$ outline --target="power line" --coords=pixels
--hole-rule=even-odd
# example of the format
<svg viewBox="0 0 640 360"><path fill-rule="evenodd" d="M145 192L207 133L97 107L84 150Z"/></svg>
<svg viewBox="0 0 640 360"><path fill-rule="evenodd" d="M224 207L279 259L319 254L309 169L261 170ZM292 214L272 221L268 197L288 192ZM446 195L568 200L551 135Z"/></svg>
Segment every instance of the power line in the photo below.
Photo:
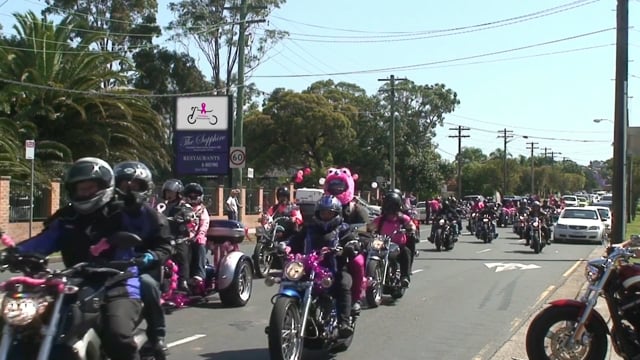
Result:
<svg viewBox="0 0 640 360"><path fill-rule="evenodd" d="M457 31L446 33L426 33L429 35L383 35L374 37L368 36L355 36L323 35L290 32L290 34L303 37L290 37L298 41L317 43L373 43L396 42L422 40L426 39L446 37L476 32L503 27L525 22L544 17L569 10L589 4L578 5L567 9L560 10L550 13L512 21L478 28ZM597 0L591 1L596 3Z"/></svg>
<svg viewBox="0 0 640 360"><path fill-rule="evenodd" d="M503 126L509 126L509 124L494 122L483 120L473 117L465 116L453 113L447 115L463 119L470 120L474 122L485 123L485 124ZM553 132L555 133L559 132L570 133L594 133L601 134L603 131L591 131L569 130L562 130L554 129ZM548 132L549 130L548 128L544 129L540 128L535 128L519 126L512 126L513 128L518 129L537 131L543 131ZM615 44L610 44L613 45Z"/></svg>
<svg viewBox="0 0 640 360"><path fill-rule="evenodd" d="M520 15L513 17L482 23L445 29L426 30L416 31L376 31L352 29L332 27L302 22L274 15L271 15L271 17L292 23L319 29L329 30L354 33L377 34L414 34L435 33L456 31L498 24L545 13L567 7L583 3L581 6L587 5L596 1L579 0L554 7L541 10L531 13Z"/></svg>
<svg viewBox="0 0 640 360"><path fill-rule="evenodd" d="M577 39L613 30L616 28L613 27L580 34L568 37L548 41L519 47L503 50L456 58L429 62L425 63L373 69L350 71L329 73L313 74L300 74L278 75L255 75L254 78L295 78L306 77L329 76L372 73L397 70L413 70L428 66L473 59L523 50L557 43Z"/></svg>
<svg viewBox="0 0 640 360"><path fill-rule="evenodd" d="M457 166L457 171L458 193L458 199L462 199L462 153L462 138L469 138L471 135L462 135L463 131L469 131L470 128L459 125L455 128L449 128L449 130L453 130L457 131L457 135L449 135L449 138L458 138L458 152L456 156Z"/></svg>
<svg viewBox="0 0 640 360"><path fill-rule="evenodd" d="M610 140L600 140L590 139L582 140L578 139L562 138L545 137L537 136L533 136L525 134L515 133L514 136L523 138L528 139L534 139L554 141L574 142L589 143L610 143ZM480 128L474 127L470 127L470 129L477 131L494 134L496 130L491 130ZM454 123L445 121L443 124L450 125L457 125Z"/></svg>

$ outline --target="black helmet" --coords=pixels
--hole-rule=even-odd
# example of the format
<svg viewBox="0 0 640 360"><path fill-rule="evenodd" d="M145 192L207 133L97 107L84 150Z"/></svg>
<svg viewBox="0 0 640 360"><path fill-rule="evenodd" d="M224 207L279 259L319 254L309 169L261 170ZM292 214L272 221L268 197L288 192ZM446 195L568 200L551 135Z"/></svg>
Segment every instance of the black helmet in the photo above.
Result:
<svg viewBox="0 0 640 360"><path fill-rule="evenodd" d="M189 183L184 187L183 194L184 197L187 198L187 202L201 204L203 201L204 188L200 184L196 183Z"/></svg>
<svg viewBox="0 0 640 360"><path fill-rule="evenodd" d="M288 188L284 186L281 187L279 187L276 191L276 198L279 199L282 197L286 197L288 200L290 196L290 192Z"/></svg>
<svg viewBox="0 0 640 360"><path fill-rule="evenodd" d="M77 160L69 169L65 177L64 184L66 190L70 201L73 207L78 213L87 214L94 212L110 201L114 196L115 179L113 170L109 164L102 159L91 157L86 157ZM79 196L76 192L76 187L79 182L92 180L96 182L100 190L90 197Z"/></svg>
<svg viewBox="0 0 640 360"><path fill-rule="evenodd" d="M116 164L114 167L115 179L116 187L119 193L124 196L131 195L133 196L136 203L141 204L147 202L154 189L154 186L151 172L145 164L137 161L127 161ZM124 192L118 188L122 181L133 182L138 182L140 190Z"/></svg>
<svg viewBox="0 0 640 360"><path fill-rule="evenodd" d="M386 214L396 213L400 211L402 207L402 199L400 195L394 191L390 191L385 194L382 205L382 212Z"/></svg>
<svg viewBox="0 0 640 360"><path fill-rule="evenodd" d="M171 191L177 193L180 197L184 187L181 181L177 179L170 179L166 181L165 182L162 187L162 196L166 201L165 191Z"/></svg>

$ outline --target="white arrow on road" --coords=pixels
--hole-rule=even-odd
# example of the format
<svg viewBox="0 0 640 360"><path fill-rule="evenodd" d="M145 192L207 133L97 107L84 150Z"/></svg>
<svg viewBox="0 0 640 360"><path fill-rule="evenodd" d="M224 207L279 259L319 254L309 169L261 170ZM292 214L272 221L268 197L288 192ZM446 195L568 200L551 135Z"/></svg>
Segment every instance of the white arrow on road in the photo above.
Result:
<svg viewBox="0 0 640 360"><path fill-rule="evenodd" d="M494 268L495 268L495 272L499 272L511 270L525 270L541 268L540 266L533 264L528 264L528 265L517 263L485 263L484 265L488 267L489 269Z"/></svg>

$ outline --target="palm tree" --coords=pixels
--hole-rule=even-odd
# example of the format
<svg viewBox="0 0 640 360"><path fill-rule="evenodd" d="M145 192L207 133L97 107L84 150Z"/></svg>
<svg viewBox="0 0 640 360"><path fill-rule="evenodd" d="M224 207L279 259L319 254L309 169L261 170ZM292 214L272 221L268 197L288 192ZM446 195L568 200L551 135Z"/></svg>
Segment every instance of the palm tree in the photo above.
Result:
<svg viewBox="0 0 640 360"><path fill-rule="evenodd" d="M167 167L168 159L165 148L166 136L162 121L146 99L128 94L116 87L127 83L127 74L111 69L110 64L129 60L116 54L99 50L97 43L106 36L96 32L75 43L69 41L73 34L75 21L69 16L56 25L46 19L39 19L32 11L25 14L17 14L14 29L18 35L10 40L15 46L0 48L0 78L5 80L0 101L0 109L19 127L17 143L21 143L27 136L37 141L37 157L51 164L61 165L83 156L97 156L113 162L126 159L138 159L148 162L151 167ZM61 166L47 167L59 171Z"/></svg>

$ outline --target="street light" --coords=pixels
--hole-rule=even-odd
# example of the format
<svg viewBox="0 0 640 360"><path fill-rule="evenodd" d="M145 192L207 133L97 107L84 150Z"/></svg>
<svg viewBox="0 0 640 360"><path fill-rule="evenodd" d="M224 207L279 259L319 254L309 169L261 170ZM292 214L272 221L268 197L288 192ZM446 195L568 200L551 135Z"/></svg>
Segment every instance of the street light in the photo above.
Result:
<svg viewBox="0 0 640 360"><path fill-rule="evenodd" d="M595 118L597 119L593 119L594 124L595 123L599 123L605 121L609 122L614 123L612 120L604 118Z"/></svg>

